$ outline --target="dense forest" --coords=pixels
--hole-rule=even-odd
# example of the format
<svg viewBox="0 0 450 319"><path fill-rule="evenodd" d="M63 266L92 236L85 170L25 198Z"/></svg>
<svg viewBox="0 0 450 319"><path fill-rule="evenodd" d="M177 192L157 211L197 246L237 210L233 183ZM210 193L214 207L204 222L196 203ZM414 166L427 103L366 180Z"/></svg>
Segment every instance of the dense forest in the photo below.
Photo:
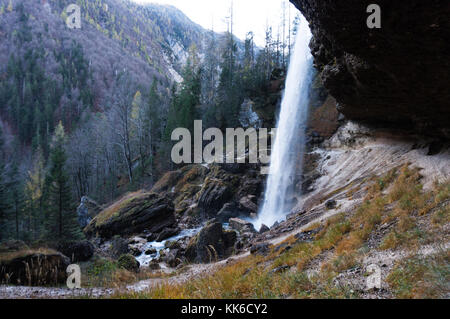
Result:
<svg viewBox="0 0 450 319"><path fill-rule="evenodd" d="M229 31L221 34L206 30L193 23L174 7L157 5L140 6L128 1L110 0L76 0L82 11L82 30L66 29L64 9L71 1L22 1L0 0L0 240L12 238L27 241L56 241L78 239L84 236L77 221L76 209L82 197L87 196L101 204L110 203L125 192L150 188L165 171L173 168L170 158L171 132L176 126L192 129L194 120L201 119L204 127L270 126L272 121L255 120L254 111L264 101L271 79L284 77L298 19L292 24L283 20L277 31L267 28L265 47L255 45L251 29L245 39L239 40L233 35L233 17L228 18Z"/></svg>

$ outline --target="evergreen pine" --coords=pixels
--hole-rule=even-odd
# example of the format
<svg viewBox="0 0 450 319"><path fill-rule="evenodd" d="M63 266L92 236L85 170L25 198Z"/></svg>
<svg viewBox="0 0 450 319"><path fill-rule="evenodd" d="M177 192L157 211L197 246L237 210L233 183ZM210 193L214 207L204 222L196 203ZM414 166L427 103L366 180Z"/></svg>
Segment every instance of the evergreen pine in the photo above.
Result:
<svg viewBox="0 0 450 319"><path fill-rule="evenodd" d="M0 242L8 237L7 219L9 208L5 180L5 167L4 163L3 144L4 144L3 139L3 133L0 125Z"/></svg>
<svg viewBox="0 0 450 319"><path fill-rule="evenodd" d="M83 235L77 220L77 216L71 193L68 176L65 170L66 156L64 146L65 137L64 130L61 121L56 128L52 143L50 155L50 168L45 182L46 186L46 193L47 229L47 239L52 240L65 241L82 239Z"/></svg>
<svg viewBox="0 0 450 319"><path fill-rule="evenodd" d="M13 237L17 239L24 239L24 235L22 232L22 221L25 204L24 192L22 180L17 163L17 161L13 161L12 166L8 173L7 194L9 201L10 209L10 213L13 217L14 224L14 228Z"/></svg>

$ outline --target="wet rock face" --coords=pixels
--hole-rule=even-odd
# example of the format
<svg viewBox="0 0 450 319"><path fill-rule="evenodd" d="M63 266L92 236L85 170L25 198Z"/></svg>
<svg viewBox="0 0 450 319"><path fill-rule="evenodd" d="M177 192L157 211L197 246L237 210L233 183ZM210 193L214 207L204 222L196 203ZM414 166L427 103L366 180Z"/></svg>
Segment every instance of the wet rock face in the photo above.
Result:
<svg viewBox="0 0 450 319"><path fill-rule="evenodd" d="M350 119L378 125L401 127L414 130L422 134L450 138L450 96L448 71L450 67L448 41L450 26L450 8L447 0L420 0L402 1L380 0L375 2L381 7L381 29L368 29L366 22L368 15L366 8L374 1L362 0L337 1L333 0L291 0L310 23L313 39L310 44L311 50L325 86L338 103L338 110Z"/></svg>
<svg viewBox="0 0 450 319"><path fill-rule="evenodd" d="M224 221L228 218L243 215L249 215L255 212L258 206L252 201L256 201L262 190L262 182L264 177L256 174L255 170L249 169L248 164L237 164L237 166L244 171L239 174L235 173L230 173L231 169L225 165L216 165L211 165L211 169L206 178L201 189L196 196L199 209L203 219L219 217ZM217 215L221 212L221 216Z"/></svg>
<svg viewBox="0 0 450 319"><path fill-rule="evenodd" d="M158 242L162 242L164 240L176 235L180 232L180 229L178 228L165 228L156 238L155 240Z"/></svg>
<svg viewBox="0 0 450 319"><path fill-rule="evenodd" d="M314 145L320 144L324 139L329 138L335 133L339 126L339 114L336 107L336 102L334 98L330 96L328 96L324 103L317 108L312 110L310 117L308 131L310 139L310 143Z"/></svg>

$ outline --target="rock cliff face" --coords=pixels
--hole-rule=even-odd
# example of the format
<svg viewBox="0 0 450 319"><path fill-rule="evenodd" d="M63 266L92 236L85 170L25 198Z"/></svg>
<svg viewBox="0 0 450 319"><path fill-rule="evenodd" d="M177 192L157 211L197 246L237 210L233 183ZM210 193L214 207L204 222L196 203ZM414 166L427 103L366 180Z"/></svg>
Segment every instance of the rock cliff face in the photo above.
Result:
<svg viewBox="0 0 450 319"><path fill-rule="evenodd" d="M448 71L450 67L449 51L450 29L450 2L443 0L421 0L401 1L381 0L375 1L349 0L345 1L325 0L291 0L309 22L313 35L310 47L325 86L338 103L338 110L350 119L379 125L401 127L411 129L418 133L438 137L450 138L450 92ZM369 29L366 22L370 13L365 12L370 3L377 3L381 9L381 29Z"/></svg>

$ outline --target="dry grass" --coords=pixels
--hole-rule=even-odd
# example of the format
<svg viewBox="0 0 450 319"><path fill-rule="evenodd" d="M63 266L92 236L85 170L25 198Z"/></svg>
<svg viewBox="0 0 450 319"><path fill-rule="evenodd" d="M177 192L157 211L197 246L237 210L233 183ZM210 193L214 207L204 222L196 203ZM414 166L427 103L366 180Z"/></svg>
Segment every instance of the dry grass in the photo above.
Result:
<svg viewBox="0 0 450 319"><path fill-rule="evenodd" d="M396 298L421 298L450 298L450 253L448 250L439 253L433 256L429 256L425 258L421 256L414 256L401 261L396 266L388 276L387 281L390 285Z"/></svg>
<svg viewBox="0 0 450 319"><path fill-rule="evenodd" d="M431 219L434 226L437 227L441 227L441 226L449 223L450 221L450 204L447 204L445 207L438 210L433 214L432 219Z"/></svg>
<svg viewBox="0 0 450 319"><path fill-rule="evenodd" d="M125 207L129 205L134 201L138 200L147 194L143 190L139 190L139 191L126 194L120 199L105 209L95 218L97 225L100 225L108 220L113 217L117 216L121 210Z"/></svg>
<svg viewBox="0 0 450 319"><path fill-rule="evenodd" d="M94 287L115 288L119 288L129 284L136 283L136 282L153 278L164 278L169 276L169 275L159 271L153 271L147 268L141 268L138 274L119 267L117 261L105 258L98 257L91 261L80 264L82 275L82 285L87 288Z"/></svg>
<svg viewBox="0 0 450 319"><path fill-rule="evenodd" d="M395 227L384 239L380 247L382 249L391 249L406 248L410 249L417 248L421 245L430 240L434 240L437 234L433 234L431 227L424 228L419 225L419 221L427 216L430 212L435 211L431 218L432 223L436 226L444 225L449 222L449 205L445 203L450 197L450 184L449 182L438 185L430 192L423 192L418 169L411 169L407 166L402 168L401 173L395 182L389 194L388 198L390 203L395 204L392 212L384 217L385 222L396 221ZM439 208L443 203L443 207Z"/></svg>
<svg viewBox="0 0 450 319"><path fill-rule="evenodd" d="M65 272L65 269L60 269L59 264L60 260L58 258L53 258L53 255L59 254L57 251L46 248L41 248L39 249L23 249L11 252L5 252L0 255L0 284L19 284L31 286L57 286L59 281L61 283L61 272ZM14 260L20 258L20 262L19 264Z"/></svg>
<svg viewBox="0 0 450 319"><path fill-rule="evenodd" d="M17 251L8 252L2 253L0 255L0 263L3 263L8 262L14 259L24 257L35 254L42 254L46 255L50 254L54 254L58 253L58 252L52 249L46 248L40 248L36 249L24 249Z"/></svg>
<svg viewBox="0 0 450 319"><path fill-rule="evenodd" d="M314 231L318 229L322 226L320 222L315 222L317 223L313 223L302 230L305 232L310 231Z"/></svg>

